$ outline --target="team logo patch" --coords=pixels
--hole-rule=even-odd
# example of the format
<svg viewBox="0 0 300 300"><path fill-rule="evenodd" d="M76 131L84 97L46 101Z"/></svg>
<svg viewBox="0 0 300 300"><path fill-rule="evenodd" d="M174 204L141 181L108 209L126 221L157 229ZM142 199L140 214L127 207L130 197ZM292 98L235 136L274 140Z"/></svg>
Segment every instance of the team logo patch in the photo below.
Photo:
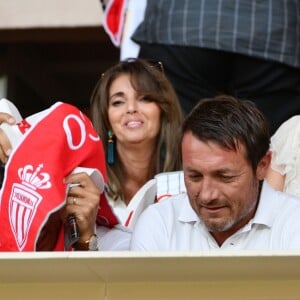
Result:
<svg viewBox="0 0 300 300"><path fill-rule="evenodd" d="M36 169L31 165L27 165L23 168L19 168L18 173L21 183L13 183L12 190L9 201L9 207L10 223L15 239L20 251L21 251L26 244L29 230L39 205L42 200L42 196L36 191L39 189L48 189L52 187L49 174L41 171L43 164L40 164Z"/></svg>

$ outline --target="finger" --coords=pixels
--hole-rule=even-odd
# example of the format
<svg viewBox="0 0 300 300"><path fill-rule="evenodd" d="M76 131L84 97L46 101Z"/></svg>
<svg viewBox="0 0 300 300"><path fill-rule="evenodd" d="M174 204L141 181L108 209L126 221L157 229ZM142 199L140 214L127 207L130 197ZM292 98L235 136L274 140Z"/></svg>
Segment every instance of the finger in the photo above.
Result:
<svg viewBox="0 0 300 300"><path fill-rule="evenodd" d="M4 131L0 128L0 145L2 149L3 155L8 156L9 156L12 150L12 146L7 136Z"/></svg>
<svg viewBox="0 0 300 300"><path fill-rule="evenodd" d="M76 196L68 196L67 199L66 206L67 204L67 209L68 211L76 214L79 212L83 212L91 210L94 210L96 207L98 210L99 204L99 198L94 195L88 195L87 197L83 198Z"/></svg>
<svg viewBox="0 0 300 300"><path fill-rule="evenodd" d="M83 187L91 187L96 185L94 183L90 176L86 173L84 172L80 172L82 173L70 174L70 175L66 177L66 182L69 183L81 183L79 184Z"/></svg>
<svg viewBox="0 0 300 300"><path fill-rule="evenodd" d="M6 156L4 149L3 151L1 144L0 146L0 161L4 164L7 162L8 158L7 154Z"/></svg>
<svg viewBox="0 0 300 300"><path fill-rule="evenodd" d="M88 177L90 177L86 174L88 173L83 172L79 172L81 173L70 174L65 178L66 182L70 183L74 183L79 182L82 180L83 180L83 178L87 176Z"/></svg>
<svg viewBox="0 0 300 300"><path fill-rule="evenodd" d="M81 179L74 179L77 180L77 184L71 183L69 185L68 195L77 195L82 198L95 195L97 196L97 198L100 196L101 192L100 190L95 184L89 176L83 176L85 177L81 177Z"/></svg>
<svg viewBox="0 0 300 300"><path fill-rule="evenodd" d="M67 198L67 205L72 206L80 206L81 198L80 198L77 196L69 195Z"/></svg>
<svg viewBox="0 0 300 300"><path fill-rule="evenodd" d="M101 194L99 190L100 189L94 188L90 189L86 187L78 186L76 187L71 187L73 188L69 189L68 196L75 196L82 199L91 199L91 201L94 201L94 199L98 200Z"/></svg>
<svg viewBox="0 0 300 300"><path fill-rule="evenodd" d="M11 125L15 124L16 122L16 121L13 116L7 113L1 112L0 113L0 123L7 123Z"/></svg>
<svg viewBox="0 0 300 300"><path fill-rule="evenodd" d="M95 223L97 208L93 205L87 201L83 201L83 199L79 199L74 205L74 197L68 197L67 204L61 214L64 223L68 222L68 217L72 214L75 218L80 232L86 231L84 230L89 227L92 226L90 225Z"/></svg>

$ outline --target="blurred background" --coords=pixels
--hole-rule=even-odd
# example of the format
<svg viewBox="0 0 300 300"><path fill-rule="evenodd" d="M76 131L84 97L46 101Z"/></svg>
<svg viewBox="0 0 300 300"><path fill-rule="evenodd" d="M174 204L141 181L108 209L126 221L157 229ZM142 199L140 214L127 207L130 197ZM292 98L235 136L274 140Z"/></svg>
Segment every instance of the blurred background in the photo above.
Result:
<svg viewBox="0 0 300 300"><path fill-rule="evenodd" d="M90 97L93 89L101 74L110 66L119 60L119 50L113 46L102 26L102 8L99 0L53 0L49 1L43 0L0 0L0 98L6 98L15 103L24 117L48 107L55 102L60 101L71 103L84 111L88 110Z"/></svg>

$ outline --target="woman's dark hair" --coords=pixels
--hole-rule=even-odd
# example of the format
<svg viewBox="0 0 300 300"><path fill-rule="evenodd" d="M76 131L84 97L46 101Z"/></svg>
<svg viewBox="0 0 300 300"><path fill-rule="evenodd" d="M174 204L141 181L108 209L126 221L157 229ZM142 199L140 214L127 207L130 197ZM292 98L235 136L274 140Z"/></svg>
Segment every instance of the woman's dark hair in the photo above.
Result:
<svg viewBox="0 0 300 300"><path fill-rule="evenodd" d="M103 142L104 149L107 156L107 147L108 133L111 129L108 117L109 95L110 88L115 79L124 74L128 74L132 85L138 94L146 97L157 104L160 108L161 112L161 125L156 147L156 153L151 162L148 163L153 166L153 174L148 178L151 179L156 173L179 170L181 168L180 149L179 145L180 131L182 123L182 112L175 91L164 74L161 63L155 63L140 59L127 59L108 69L101 77L93 92L91 100L91 116L93 124ZM122 170L118 160L117 152L114 165L107 165L108 179L111 195L115 199L120 196L122 198L124 194L122 185L124 173ZM115 144L118 141L114 140Z"/></svg>

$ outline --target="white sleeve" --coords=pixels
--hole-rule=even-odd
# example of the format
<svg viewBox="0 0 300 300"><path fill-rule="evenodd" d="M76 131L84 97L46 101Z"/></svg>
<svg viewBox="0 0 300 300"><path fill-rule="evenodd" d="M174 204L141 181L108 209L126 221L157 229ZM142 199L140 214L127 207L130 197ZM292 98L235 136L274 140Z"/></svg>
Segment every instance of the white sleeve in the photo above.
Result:
<svg viewBox="0 0 300 300"><path fill-rule="evenodd" d="M149 206L141 215L138 220L134 228L131 241L130 250L137 251L161 251L168 250L168 242L169 240L168 233L164 219L156 207L160 204L158 203Z"/></svg>
<svg viewBox="0 0 300 300"><path fill-rule="evenodd" d="M283 175L291 172L295 172L295 163L299 154L300 144L300 116L298 115L289 119L280 126L276 132L271 138L271 143L270 148L272 152L272 156L271 167L276 171Z"/></svg>
<svg viewBox="0 0 300 300"><path fill-rule="evenodd" d="M0 126L8 138L10 142L13 149L17 147L24 137L24 132L21 132L18 125L11 125L6 123L2 123ZM17 123L23 122L22 121L22 117L19 112L16 106L10 101L6 99L2 98L0 101L0 112L4 112L9 114L13 116L15 119ZM29 116L25 119L27 123L30 127L34 125L46 115L49 111L49 109L44 109L46 110L41 111Z"/></svg>
<svg viewBox="0 0 300 300"><path fill-rule="evenodd" d="M22 138L23 134L20 131L16 125L11 125L4 122L0 126L1 128L4 132L9 140L13 150ZM8 113L9 114L14 117L17 123L21 121L22 117L19 112L16 106L10 101L4 98L3 97L0 101L0 112Z"/></svg>

